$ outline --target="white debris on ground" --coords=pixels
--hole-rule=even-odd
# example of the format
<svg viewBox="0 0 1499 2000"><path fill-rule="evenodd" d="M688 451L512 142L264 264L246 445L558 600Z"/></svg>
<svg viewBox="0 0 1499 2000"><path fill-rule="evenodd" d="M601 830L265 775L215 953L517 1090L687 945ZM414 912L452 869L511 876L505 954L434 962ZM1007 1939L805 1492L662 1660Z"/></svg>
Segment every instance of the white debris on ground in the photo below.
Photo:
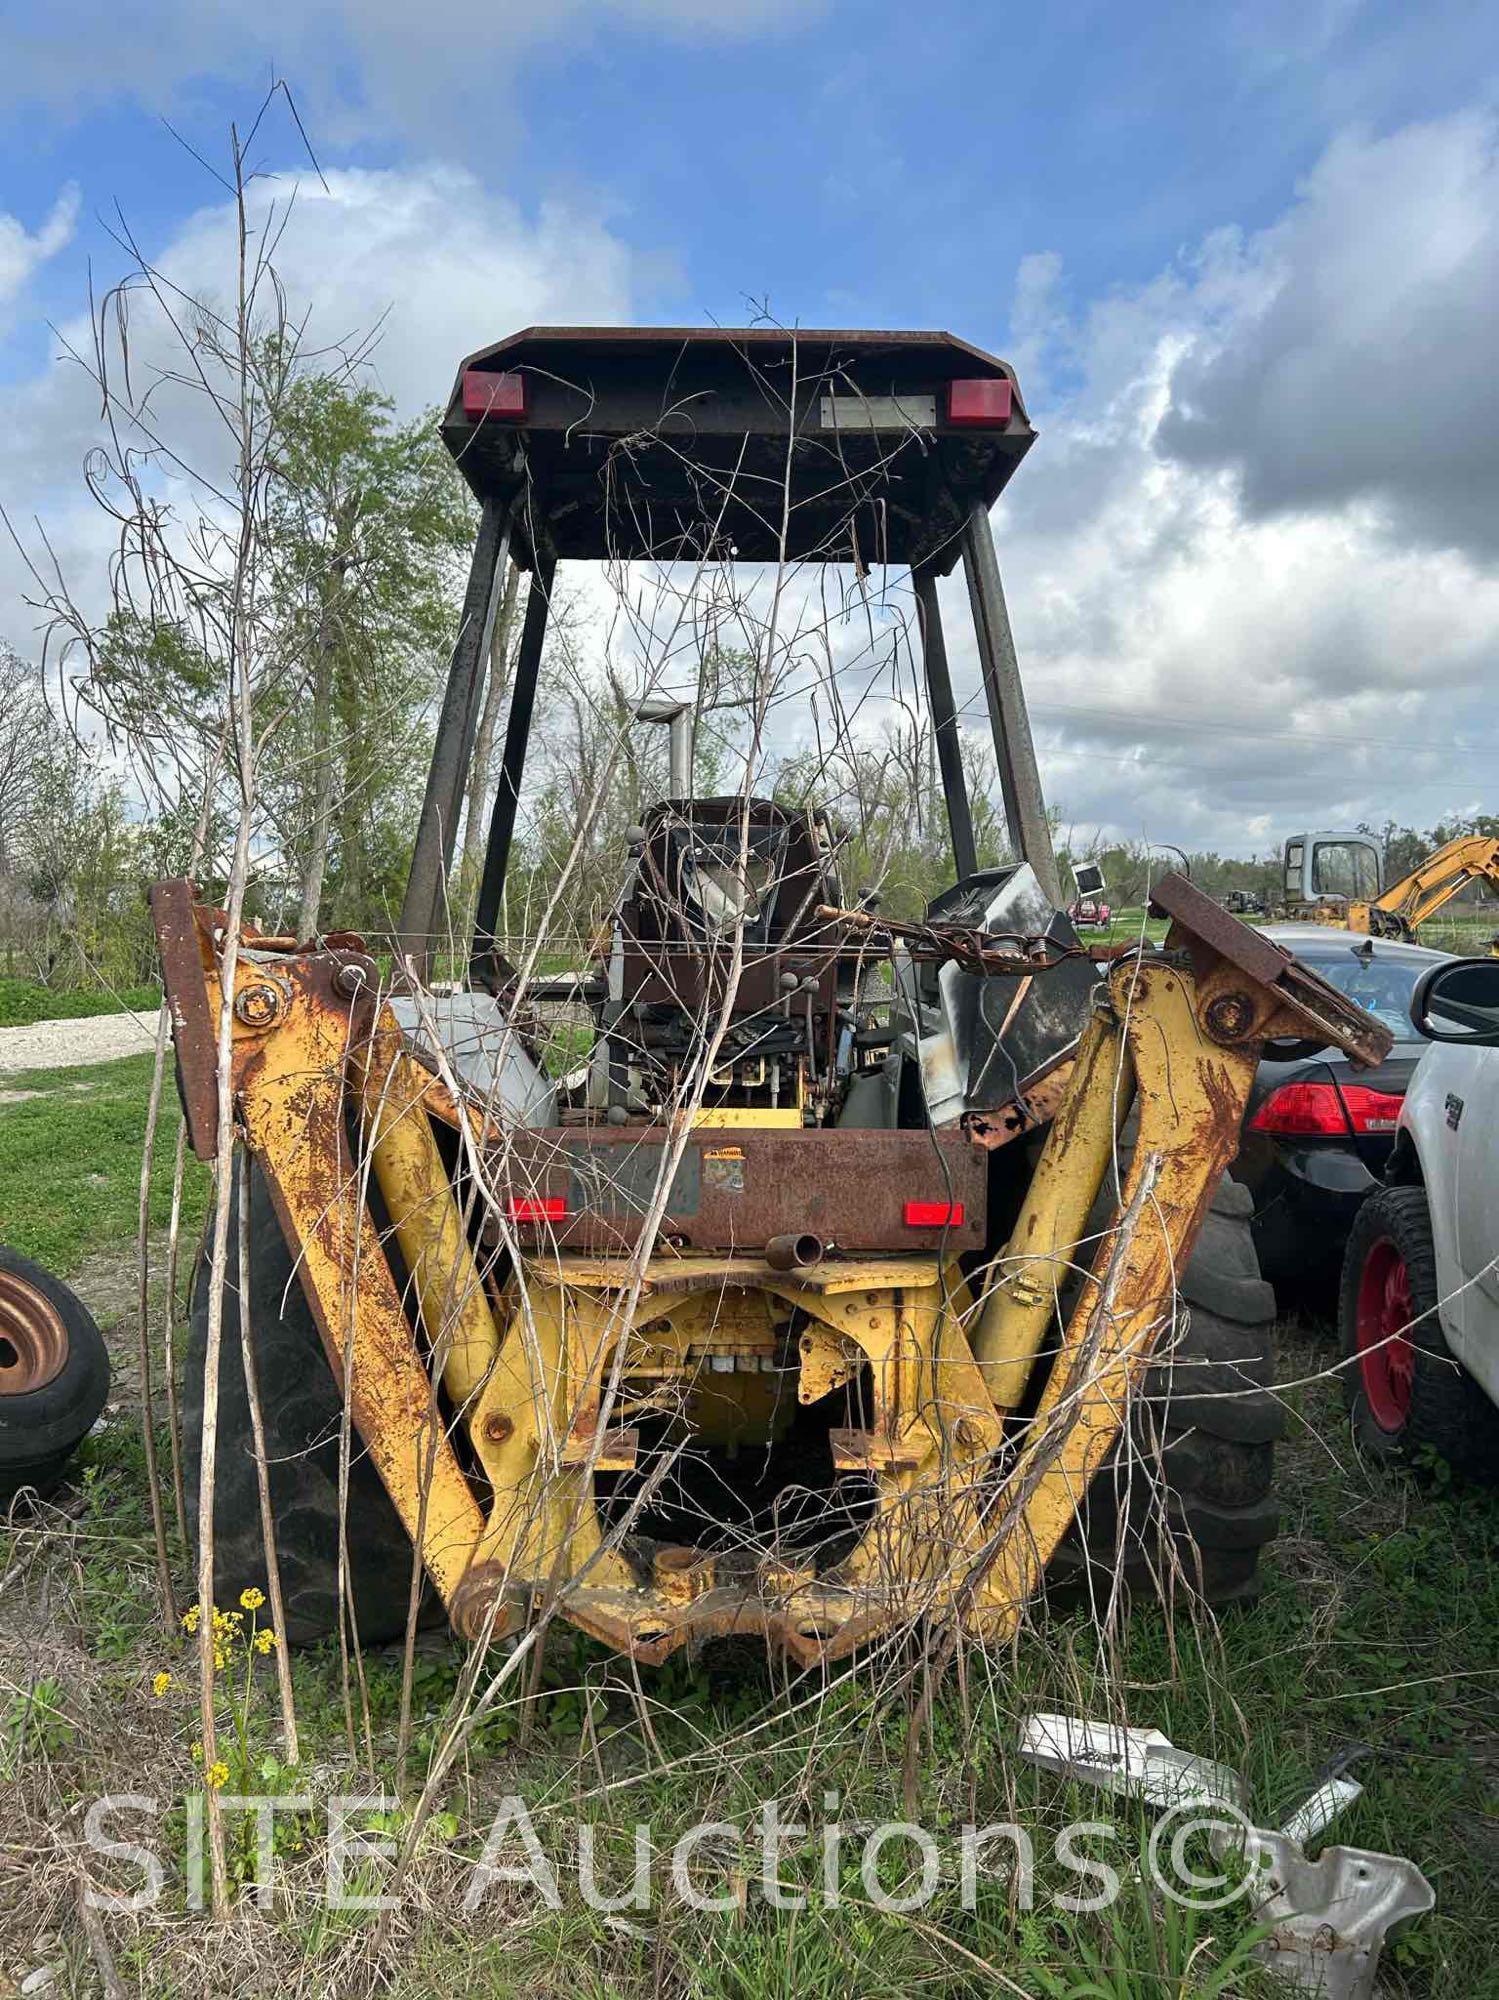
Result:
<svg viewBox="0 0 1499 2000"><path fill-rule="evenodd" d="M0 1028L0 1077L29 1070L75 1067L105 1062L150 1051L155 1047L156 1015L128 1013L38 1022L22 1026Z"/></svg>

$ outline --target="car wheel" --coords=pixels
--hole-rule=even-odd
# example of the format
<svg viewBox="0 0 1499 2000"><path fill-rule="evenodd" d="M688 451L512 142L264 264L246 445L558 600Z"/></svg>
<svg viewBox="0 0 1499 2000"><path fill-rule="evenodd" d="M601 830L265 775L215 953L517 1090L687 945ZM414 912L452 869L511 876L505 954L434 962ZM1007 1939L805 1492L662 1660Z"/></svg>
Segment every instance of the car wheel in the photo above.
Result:
<svg viewBox="0 0 1499 2000"><path fill-rule="evenodd" d="M1367 1455L1388 1463L1409 1463L1428 1450L1465 1476L1491 1484L1499 1479L1499 1413L1453 1355L1442 1332L1437 1308L1439 1293L1429 1207L1422 1187L1393 1187L1372 1195L1358 1212L1345 1255L1340 1298L1340 1329L1345 1366L1344 1389L1355 1436Z"/></svg>

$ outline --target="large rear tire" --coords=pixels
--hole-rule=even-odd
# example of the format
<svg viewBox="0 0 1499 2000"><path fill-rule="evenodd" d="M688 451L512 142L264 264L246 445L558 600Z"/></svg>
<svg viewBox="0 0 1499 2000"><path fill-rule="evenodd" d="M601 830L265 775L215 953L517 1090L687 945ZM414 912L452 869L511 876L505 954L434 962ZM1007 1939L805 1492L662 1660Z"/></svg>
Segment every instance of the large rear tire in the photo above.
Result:
<svg viewBox="0 0 1499 2000"><path fill-rule="evenodd" d="M263 1176L253 1165L248 1175L251 1332L265 1428L270 1490L288 1643L306 1645L337 1631L339 1536L338 1482L342 1401ZM229 1272L224 1294L214 1506L215 1593L221 1604L234 1604L242 1588L267 1585L258 1482L241 1348L238 1276L238 1209L246 1184L244 1159L239 1157L231 1196ZM346 1532L350 1586L360 1642L387 1643L405 1629L412 1562L411 1542L356 1432L352 1440ZM192 1522L196 1528L210 1284L208 1261L202 1257L195 1276L183 1400L185 1474Z"/></svg>
<svg viewBox="0 0 1499 2000"><path fill-rule="evenodd" d="M1275 1394L1275 1304L1273 1288L1261 1278L1250 1226L1253 1206L1248 1190L1225 1175L1215 1192L1209 1214L1179 1280L1175 1322L1134 1406L1130 1431L1096 1477L1074 1527L1054 1554L1048 1578L1053 1591L1106 1603L1119 1581L1127 1595L1170 1598L1181 1590L1217 1607L1250 1599L1257 1593L1262 1551L1278 1531L1279 1511L1274 1495L1274 1445L1283 1428L1283 1412ZM1105 1226L1109 1203L1101 1202L1089 1229Z"/></svg>

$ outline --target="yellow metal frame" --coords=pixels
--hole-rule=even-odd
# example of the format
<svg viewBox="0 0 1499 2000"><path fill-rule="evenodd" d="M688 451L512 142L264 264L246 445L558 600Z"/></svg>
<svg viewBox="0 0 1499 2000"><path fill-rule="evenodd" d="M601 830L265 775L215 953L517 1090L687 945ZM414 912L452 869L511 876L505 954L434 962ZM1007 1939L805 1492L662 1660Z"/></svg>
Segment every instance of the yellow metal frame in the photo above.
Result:
<svg viewBox="0 0 1499 2000"><path fill-rule="evenodd" d="M1353 931L1378 934L1383 919L1411 937L1474 880L1484 879L1499 886L1499 839L1470 835L1451 840L1370 903L1349 903L1346 926Z"/></svg>
<svg viewBox="0 0 1499 2000"><path fill-rule="evenodd" d="M262 1167L354 1424L458 1629L479 1640L517 1627L545 1600L582 1628L647 1660L714 1633L760 1631L810 1663L927 1617L960 1619L987 1638L1007 1636L1119 1433L1143 1372L1174 1326L1176 1282L1236 1141L1255 1065L1266 1036L1306 1030L1282 998L1189 933L1186 951L1143 949L1113 965L1084 1037L1011 1241L974 1289L928 1254L833 1258L807 1272L775 1272L759 1256L511 1254L500 1286L483 1270L429 1111L453 1117L452 1098L408 1053L389 1008L360 994L333 952L247 948L236 969L232 1086L243 1137ZM856 1379L868 1397L860 1427L832 1435L835 1466L872 1482L864 1532L830 1570L770 1550L751 1558L640 1544L609 1529L598 1505L598 1475L637 1469L637 1415L676 1404L693 1434L774 1425L777 1397L810 1402ZM1080 1242L1132 1095L1140 1121L1130 1169L1097 1242ZM1066 1271L1089 1266L1032 1414L1020 1419ZM363 1171L375 1175L419 1312L413 1326L364 1196ZM214 926L199 920L205 1003L220 999ZM503 1147L505 1134L461 1123L458 1138ZM348 1139L351 1106L363 1132L359 1158Z"/></svg>

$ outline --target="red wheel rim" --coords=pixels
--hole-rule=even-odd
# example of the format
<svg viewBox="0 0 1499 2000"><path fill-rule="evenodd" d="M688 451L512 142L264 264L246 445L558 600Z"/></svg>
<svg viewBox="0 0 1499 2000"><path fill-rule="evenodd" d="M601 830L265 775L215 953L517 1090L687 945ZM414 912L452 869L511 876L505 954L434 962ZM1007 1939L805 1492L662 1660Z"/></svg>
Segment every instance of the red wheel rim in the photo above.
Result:
<svg viewBox="0 0 1499 2000"><path fill-rule="evenodd" d="M1362 1386L1373 1420L1384 1432L1399 1433L1409 1419L1414 1371L1414 1353L1407 1331L1413 1317L1409 1273L1403 1256L1392 1241L1380 1238L1367 1252L1360 1278L1356 1315L1356 1342Z"/></svg>
<svg viewBox="0 0 1499 2000"><path fill-rule="evenodd" d="M59 1313L48 1297L13 1271L0 1271L0 1396L19 1396L46 1386L62 1371L69 1353L68 1333Z"/></svg>

